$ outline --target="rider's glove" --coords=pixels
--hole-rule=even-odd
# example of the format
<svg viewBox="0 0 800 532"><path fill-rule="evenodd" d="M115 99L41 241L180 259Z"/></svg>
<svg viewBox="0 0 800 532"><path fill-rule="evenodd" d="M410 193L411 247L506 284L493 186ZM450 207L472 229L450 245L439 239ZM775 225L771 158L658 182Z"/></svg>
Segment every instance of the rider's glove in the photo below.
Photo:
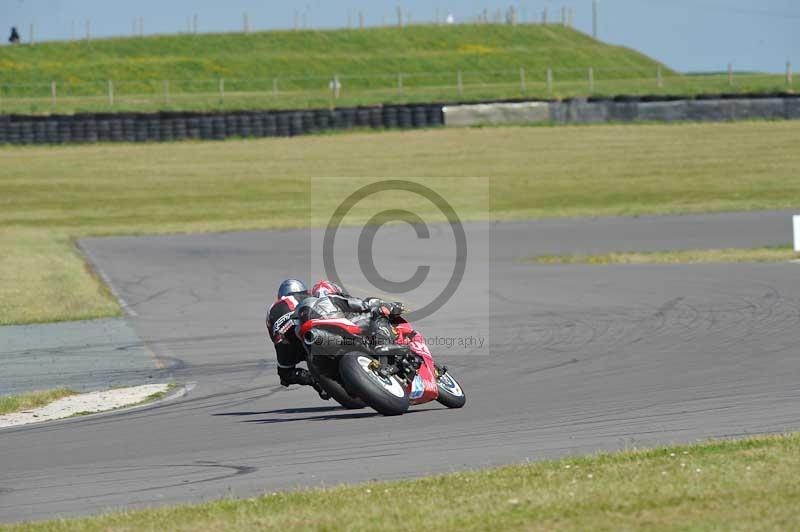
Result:
<svg viewBox="0 0 800 532"><path fill-rule="evenodd" d="M374 316L393 317L399 317L406 309L402 302L389 302L381 300L377 298L373 298L367 301L368 307Z"/></svg>

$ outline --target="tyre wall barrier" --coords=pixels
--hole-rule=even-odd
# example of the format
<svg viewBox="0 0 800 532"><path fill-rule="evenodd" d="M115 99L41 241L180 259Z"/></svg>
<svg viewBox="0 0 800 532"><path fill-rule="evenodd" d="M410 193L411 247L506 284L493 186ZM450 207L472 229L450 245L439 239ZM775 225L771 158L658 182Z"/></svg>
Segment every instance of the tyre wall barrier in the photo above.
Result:
<svg viewBox="0 0 800 532"><path fill-rule="evenodd" d="M588 123L654 121L727 121L753 119L781 120L786 119L800 119L800 95L786 95L763 97L735 97L731 95L718 95L713 99L707 96L693 99L680 99L672 97L618 97L611 99L576 99L560 101L508 102L480 104L448 105L442 108L446 126L459 126L524 123Z"/></svg>
<svg viewBox="0 0 800 532"><path fill-rule="evenodd" d="M0 115L0 144L50 144L112 142L155 142L191 139L219 140L231 137L252 137L295 136L330 130L338 130L356 128L419 128L443 126L442 104L410 104L385 106L285 111L245 111L218 113L175 112L149 113L114 113L36 116L20 115Z"/></svg>

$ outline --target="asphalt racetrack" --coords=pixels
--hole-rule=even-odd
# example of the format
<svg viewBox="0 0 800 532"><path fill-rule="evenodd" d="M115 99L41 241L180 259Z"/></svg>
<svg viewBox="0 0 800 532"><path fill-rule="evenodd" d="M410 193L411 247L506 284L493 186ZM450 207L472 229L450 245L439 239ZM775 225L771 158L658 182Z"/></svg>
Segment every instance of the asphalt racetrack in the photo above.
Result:
<svg viewBox="0 0 800 532"><path fill-rule="evenodd" d="M309 252L307 232L294 231L90 239L82 242L135 314L127 319L164 365L153 378L196 384L186 397L137 410L0 431L0 522L86 514L114 509L200 501L229 496L248 496L272 490L414 476L610 449L800 429L800 264L558 266L523 264L518 259L536 254L776 245L791 241L791 213L749 213L647 218L499 223L492 226L490 313L464 305L458 312L428 317L418 328L429 335L469 335L473 317L491 315L491 338L482 353L443 360L461 380L469 400L463 410L445 410L437 404L415 408L403 417L384 418L369 410L347 412L319 399L311 388L279 387L271 347L266 343L263 316L279 280L295 272L302 276ZM398 244L392 265L407 273L405 247ZM396 238L416 238L412 230Z"/></svg>

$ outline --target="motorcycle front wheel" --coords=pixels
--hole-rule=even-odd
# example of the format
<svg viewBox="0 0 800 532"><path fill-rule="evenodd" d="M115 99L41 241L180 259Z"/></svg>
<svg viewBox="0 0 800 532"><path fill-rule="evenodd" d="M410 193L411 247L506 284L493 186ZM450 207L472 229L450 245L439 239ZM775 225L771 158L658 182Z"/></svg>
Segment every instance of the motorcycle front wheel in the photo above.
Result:
<svg viewBox="0 0 800 532"><path fill-rule="evenodd" d="M462 408L465 404L466 398L462 388L456 380L451 376L448 371L438 377L437 382L438 390L439 394L437 400L441 404L449 408Z"/></svg>
<svg viewBox="0 0 800 532"><path fill-rule="evenodd" d="M409 407L409 398L405 388L396 376L382 377L374 370L379 364L375 358L360 352L351 352L341 357L339 368L340 373L346 387L352 394L357 396L373 409L386 416L399 415L405 413Z"/></svg>

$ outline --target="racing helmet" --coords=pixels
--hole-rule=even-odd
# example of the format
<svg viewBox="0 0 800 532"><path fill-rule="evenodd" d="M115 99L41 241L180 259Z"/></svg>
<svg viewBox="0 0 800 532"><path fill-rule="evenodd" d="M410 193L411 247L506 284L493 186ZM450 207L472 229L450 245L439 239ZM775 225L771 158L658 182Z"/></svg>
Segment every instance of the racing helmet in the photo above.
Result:
<svg viewBox="0 0 800 532"><path fill-rule="evenodd" d="M339 285L332 281L323 279L319 281L313 286L312 291L312 295L319 298L324 297L330 295L340 295L344 293L343 289Z"/></svg>
<svg viewBox="0 0 800 532"><path fill-rule="evenodd" d="M295 279L286 279L280 284L277 295L278 299L297 293L303 293L307 294L308 290L306 286L302 281Z"/></svg>

